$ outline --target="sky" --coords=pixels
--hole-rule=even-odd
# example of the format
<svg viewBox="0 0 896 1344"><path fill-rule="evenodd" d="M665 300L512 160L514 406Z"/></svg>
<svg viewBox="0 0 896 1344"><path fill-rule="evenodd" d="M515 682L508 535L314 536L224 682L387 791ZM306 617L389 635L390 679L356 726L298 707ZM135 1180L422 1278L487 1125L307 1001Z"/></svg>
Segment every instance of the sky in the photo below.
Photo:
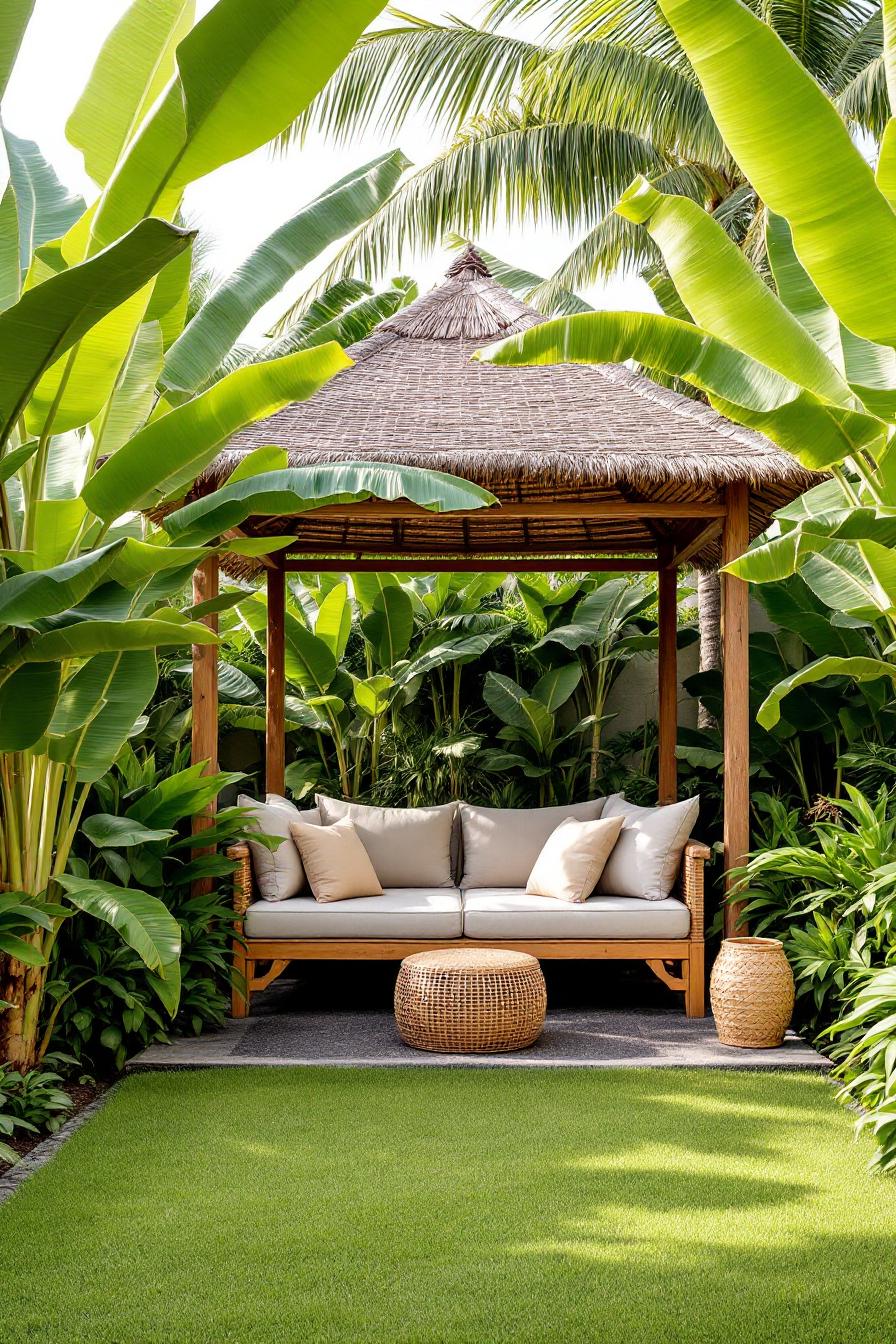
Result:
<svg viewBox="0 0 896 1344"><path fill-rule="evenodd" d="M339 148L312 137L304 147L279 157L266 148L222 168L187 189L186 208L188 219L214 241L208 259L223 276L236 267L263 238L336 179L398 144L412 163L423 164L443 146L421 117L389 141L373 135ZM63 180L91 200L97 190L84 171L81 156L65 139L64 125L87 79L103 39L128 6L128 0L37 0L18 62L4 100L4 120L12 133L35 140ZM522 229L493 228L479 237L480 244L506 260L545 275L569 252L574 239L566 234L531 225ZM620 277L582 293L595 307L656 309L649 288L634 277ZM438 282L450 260L450 253L403 258L401 270L414 276L423 290ZM320 263L298 278L254 320L250 333L259 336L320 267ZM444 12L442 0L404 0L406 9L436 21ZM476 21L482 0L454 0L444 7L463 20ZM197 0L200 15L212 7L213 0Z"/></svg>

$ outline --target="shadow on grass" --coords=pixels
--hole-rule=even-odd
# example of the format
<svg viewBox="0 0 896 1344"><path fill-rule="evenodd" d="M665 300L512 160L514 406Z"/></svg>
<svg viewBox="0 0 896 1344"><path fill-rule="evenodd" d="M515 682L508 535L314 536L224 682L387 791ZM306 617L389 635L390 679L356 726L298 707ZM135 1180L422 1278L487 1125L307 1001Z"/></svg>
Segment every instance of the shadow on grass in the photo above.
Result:
<svg viewBox="0 0 896 1344"><path fill-rule="evenodd" d="M719 1073L397 1071L304 1069L143 1076L129 1081L104 1112L0 1213L0 1278L4 1286L5 1344L38 1336L49 1341L136 1344L296 1340L402 1344L599 1341L603 1344L712 1344L742 1339L759 1344L883 1344L894 1337L893 1247L896 1230L896 1186L866 1175L867 1147L852 1147L849 1120L835 1107L831 1088L817 1078Z"/></svg>

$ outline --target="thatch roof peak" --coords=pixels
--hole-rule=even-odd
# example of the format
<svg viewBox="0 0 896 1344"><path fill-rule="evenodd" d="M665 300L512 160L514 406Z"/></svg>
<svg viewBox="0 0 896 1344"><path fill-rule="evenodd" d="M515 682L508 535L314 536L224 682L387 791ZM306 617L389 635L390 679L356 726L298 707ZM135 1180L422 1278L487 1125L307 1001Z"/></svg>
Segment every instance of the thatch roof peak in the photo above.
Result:
<svg viewBox="0 0 896 1344"><path fill-rule="evenodd" d="M682 506L716 502L729 484L750 486L750 535L766 528L772 512L820 479L763 437L621 365L500 367L472 360L476 348L546 320L495 281L476 249L467 249L455 259L444 282L386 321L348 351L355 362L312 396L240 431L198 481L196 493L205 493L223 483L251 450L271 443L286 447L290 466L362 461L423 467L459 475L491 490L508 509L482 510L480 515L429 514L411 519L370 510L344 517L307 512L294 517L248 520L247 535L295 533L297 549L307 555L484 557L532 556L532 568L552 568L547 556L654 553L658 546L684 549L697 565L719 563L719 521L682 513ZM576 506L586 503L622 505L618 515L590 516ZM638 503L671 505L669 515L637 514ZM249 573L259 562L242 558L227 564L232 572Z"/></svg>
<svg viewBox="0 0 896 1344"><path fill-rule="evenodd" d="M461 274L466 271L470 270L477 274L486 278L492 278L492 273L479 252L472 244L467 244L463 250L447 269L446 278Z"/></svg>
<svg viewBox="0 0 896 1344"><path fill-rule="evenodd" d="M468 245L450 266L442 283L380 325L378 330L392 332L404 338L432 341L450 340L483 342L516 334L544 320L536 310L514 296L494 279L482 257L474 247Z"/></svg>

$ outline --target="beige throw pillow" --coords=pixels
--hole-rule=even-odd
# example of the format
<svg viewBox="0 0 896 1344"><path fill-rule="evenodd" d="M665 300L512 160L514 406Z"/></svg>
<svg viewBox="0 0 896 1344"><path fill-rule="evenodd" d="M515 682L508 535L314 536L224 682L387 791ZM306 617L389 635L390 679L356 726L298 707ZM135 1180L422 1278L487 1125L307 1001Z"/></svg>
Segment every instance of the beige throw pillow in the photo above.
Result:
<svg viewBox="0 0 896 1344"><path fill-rule="evenodd" d="M383 890L369 857L357 833L353 822L347 817L329 826L316 826L297 821L290 823L290 832L300 853L310 887L316 901L323 903L363 897L380 896Z"/></svg>
<svg viewBox="0 0 896 1344"><path fill-rule="evenodd" d="M584 902L591 895L617 840L623 824L623 816L580 822L568 817L555 829L544 846L530 875L525 894L548 897L574 903Z"/></svg>
<svg viewBox="0 0 896 1344"><path fill-rule="evenodd" d="M460 885L464 889L509 887L524 889L541 850L552 833L564 819L595 820L601 817L605 800L601 798L577 804L530 809L499 809L460 804L463 841L463 877Z"/></svg>
<svg viewBox="0 0 896 1344"><path fill-rule="evenodd" d="M455 886L451 853L452 829L457 809L457 803L429 807L409 808L378 807L317 795L317 803L324 826L346 817L353 821L358 835L368 854L381 884L386 888L447 888Z"/></svg>
<svg viewBox="0 0 896 1344"><path fill-rule="evenodd" d="M280 901L296 896L305 885L305 875L299 853L290 835L289 826L291 821L303 821L309 824L321 824L318 809L300 810L287 799L275 794L268 794L264 803L245 795L238 795L237 805L250 811L252 828L267 836L280 837L281 843L271 850L266 844L247 837L256 885L262 900Z"/></svg>
<svg viewBox="0 0 896 1344"><path fill-rule="evenodd" d="M643 807L628 803L618 794L607 799L603 817L621 816L624 823L617 842L597 884L600 893L662 901L669 896L679 871L683 849L690 836L699 812L700 800L696 796L677 803L655 807Z"/></svg>

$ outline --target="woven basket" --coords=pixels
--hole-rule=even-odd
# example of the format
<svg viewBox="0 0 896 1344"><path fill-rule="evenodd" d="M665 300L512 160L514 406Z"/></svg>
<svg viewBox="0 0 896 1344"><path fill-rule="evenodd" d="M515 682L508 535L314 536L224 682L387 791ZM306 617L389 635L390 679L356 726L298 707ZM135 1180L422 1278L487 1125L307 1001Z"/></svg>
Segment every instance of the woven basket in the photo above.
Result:
<svg viewBox="0 0 896 1344"><path fill-rule="evenodd" d="M792 1015L794 1000L794 984L793 975L780 941L772 938L736 937L723 940L721 950L714 964L710 984L710 999L719 1040L726 1045L747 1048L770 1048L780 1046Z"/></svg>
<svg viewBox="0 0 896 1344"><path fill-rule="evenodd" d="M497 949L455 949L416 953L402 961L395 988L395 1016L400 1035L407 1044L417 1049L449 1053L487 1053L512 1051L531 1045L541 1033L546 1009L546 988L538 959L527 954Z"/></svg>

